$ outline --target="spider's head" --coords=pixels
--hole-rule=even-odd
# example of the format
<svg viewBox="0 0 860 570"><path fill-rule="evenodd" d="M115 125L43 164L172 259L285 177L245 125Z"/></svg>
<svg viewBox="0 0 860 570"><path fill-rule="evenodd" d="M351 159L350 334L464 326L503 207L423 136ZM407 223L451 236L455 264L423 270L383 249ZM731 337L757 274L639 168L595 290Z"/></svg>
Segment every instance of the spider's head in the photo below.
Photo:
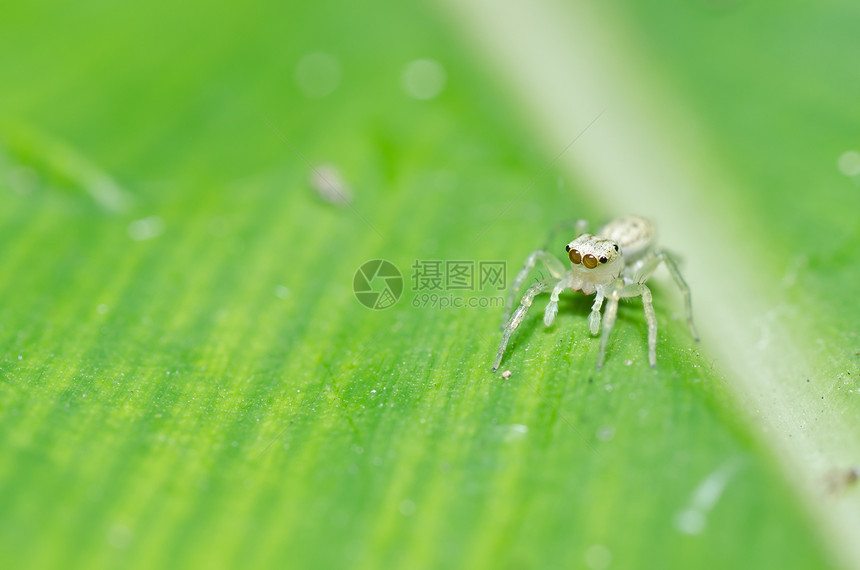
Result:
<svg viewBox="0 0 860 570"><path fill-rule="evenodd" d="M593 292L595 285L608 283L616 278L620 273L623 267L623 261L620 249L616 242L589 234L583 234L565 246L574 274L581 283L580 288L587 293Z"/></svg>

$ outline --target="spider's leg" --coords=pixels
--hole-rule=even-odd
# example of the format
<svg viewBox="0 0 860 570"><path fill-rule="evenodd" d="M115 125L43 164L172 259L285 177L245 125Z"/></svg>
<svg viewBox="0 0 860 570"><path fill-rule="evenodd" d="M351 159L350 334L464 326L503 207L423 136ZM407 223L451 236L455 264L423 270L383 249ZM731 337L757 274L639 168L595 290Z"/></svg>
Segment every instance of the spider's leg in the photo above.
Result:
<svg viewBox="0 0 860 570"><path fill-rule="evenodd" d="M504 353L512 334L521 323L525 317L532 303L535 296L558 282L557 278L550 278L534 283L526 292L521 301L520 305L505 325L503 335L492 369L496 371L500 364Z"/></svg>
<svg viewBox="0 0 860 570"><path fill-rule="evenodd" d="M610 331L613 327L617 311L618 299L641 296L648 330L648 347L649 363L651 367L656 367L657 321L650 289L642 283L630 283L614 287L607 295L609 300L604 318L604 325L598 357L598 368L602 368Z"/></svg>
<svg viewBox="0 0 860 570"><path fill-rule="evenodd" d="M619 288L610 286L609 290L605 293L608 300L603 320L603 329L600 341L600 345L598 355L597 368L601 369L604 361L606 348L607 347L609 335L614 325L617 313L618 303L620 297L618 293Z"/></svg>
<svg viewBox="0 0 860 570"><path fill-rule="evenodd" d="M652 295L649 288L643 284L639 284L640 292L642 299L648 330L648 347L649 363L652 368L656 366L657 322L652 300Z"/></svg>
<svg viewBox="0 0 860 570"><path fill-rule="evenodd" d="M658 251L656 256L664 263L668 269L680 291L684 299L687 323L691 334L695 341L699 341L699 337L693 320L691 299L691 295L689 287L682 276L674 259L663 251Z"/></svg>
<svg viewBox="0 0 860 570"><path fill-rule="evenodd" d="M595 335L599 334L601 320L600 311L604 301L604 291L602 287L598 287L593 305L592 306L589 320L590 334Z"/></svg>
<svg viewBox="0 0 860 570"><path fill-rule="evenodd" d="M544 324L548 327L553 323L558 311L558 305L559 295L568 287L572 286L573 280L572 276L568 275L560 280L554 287L552 291L550 300L546 307L544 317Z"/></svg>
<svg viewBox="0 0 860 570"><path fill-rule="evenodd" d="M506 302L506 306L502 321L502 328L508 322L513 306L513 299L522 286L525 279L539 261L544 265L553 278L561 278L566 271L565 267L555 256L544 250L536 250L529 255L523 267L517 275L514 280L509 291Z"/></svg>
<svg viewBox="0 0 860 570"><path fill-rule="evenodd" d="M656 250L651 257L644 261L637 271L634 280L639 283L643 283L647 281L660 263L664 263L681 293L684 299L686 318L689 330L694 340L699 341L699 337L693 319L692 312L691 295L689 287L681 274L675 259L664 251L660 250Z"/></svg>

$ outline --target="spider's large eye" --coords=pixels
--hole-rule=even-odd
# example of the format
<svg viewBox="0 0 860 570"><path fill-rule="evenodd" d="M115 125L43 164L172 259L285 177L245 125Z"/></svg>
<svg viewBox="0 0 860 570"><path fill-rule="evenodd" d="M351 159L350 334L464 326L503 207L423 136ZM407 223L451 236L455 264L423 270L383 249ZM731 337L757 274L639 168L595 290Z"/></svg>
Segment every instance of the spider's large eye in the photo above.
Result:
<svg viewBox="0 0 860 570"><path fill-rule="evenodd" d="M569 249L568 253L570 261L575 264L579 264L583 261L580 252L575 249Z"/></svg>
<svg viewBox="0 0 860 570"><path fill-rule="evenodd" d="M595 268L598 264L597 258L591 254L587 254L582 258L582 262L588 269Z"/></svg>

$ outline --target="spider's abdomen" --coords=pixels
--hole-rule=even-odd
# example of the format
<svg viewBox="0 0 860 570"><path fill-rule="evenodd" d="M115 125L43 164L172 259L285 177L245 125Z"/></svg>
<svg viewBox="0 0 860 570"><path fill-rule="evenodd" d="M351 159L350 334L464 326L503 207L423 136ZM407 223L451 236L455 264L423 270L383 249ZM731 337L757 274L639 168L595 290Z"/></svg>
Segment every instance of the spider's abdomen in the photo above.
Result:
<svg viewBox="0 0 860 570"><path fill-rule="evenodd" d="M656 235L654 226L649 220L636 216L630 216L615 220L605 225L598 231L597 236L614 241L618 243L628 265L635 261L649 250L654 243Z"/></svg>

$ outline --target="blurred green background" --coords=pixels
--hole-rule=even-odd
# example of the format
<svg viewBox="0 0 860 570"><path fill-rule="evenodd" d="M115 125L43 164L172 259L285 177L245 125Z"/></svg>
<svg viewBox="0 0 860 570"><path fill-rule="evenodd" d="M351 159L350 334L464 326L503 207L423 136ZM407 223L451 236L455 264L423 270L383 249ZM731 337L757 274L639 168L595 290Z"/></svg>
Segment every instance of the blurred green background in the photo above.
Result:
<svg viewBox="0 0 860 570"><path fill-rule="evenodd" d="M510 380L488 371L499 337L500 308L425 308L410 281L414 260L505 260L508 280L528 253L544 244L556 223L581 216L597 222L629 213L568 165L613 116L612 105L586 130L596 113L577 111L564 157L510 85L527 81L480 43L476 29L497 25L484 4L383 3L15 3L4 6L0 32L0 553L3 568L791 568L860 567L856 550L844 536L856 535L857 490L846 476L857 451L857 268L860 261L860 77L857 73L859 11L854 2L764 3L701 0L679 4L618 2L605 6L595 36L624 37L625 51L592 53L596 68L614 61L644 62L642 90L623 94L672 115L680 100L722 174L741 183L714 194L690 188L699 204L732 204L722 248L690 252L682 239L666 246L706 268L690 280L700 308L731 302L754 288L814 365L815 374L793 377L789 408L743 400L708 319L699 322L708 342L693 344L679 315L677 293L665 277L654 286L660 333L657 370L647 368L644 320L638 300L622 307L603 372L594 370L597 342L587 334L588 298L567 296L554 327L543 330L540 302L514 338L504 361ZM790 411L791 404L818 418L839 417L845 429L827 436L846 454L792 474L784 451L758 420ZM353 275L362 262L380 257L392 261L405 276L404 297L390 310L369 311L353 297ZM347 206L324 201L313 172L332 164L352 199ZM715 215L716 209L665 214L667 226L691 228ZM734 283L726 298L697 297L709 273ZM757 268L752 274L707 261L736 246L737 256ZM682 165L691 157L668 133L658 133ZM501 15L515 6L540 13L549 5L513 2L491 7ZM583 26L572 16L555 23L573 34ZM499 292L452 292L464 300Z"/></svg>

